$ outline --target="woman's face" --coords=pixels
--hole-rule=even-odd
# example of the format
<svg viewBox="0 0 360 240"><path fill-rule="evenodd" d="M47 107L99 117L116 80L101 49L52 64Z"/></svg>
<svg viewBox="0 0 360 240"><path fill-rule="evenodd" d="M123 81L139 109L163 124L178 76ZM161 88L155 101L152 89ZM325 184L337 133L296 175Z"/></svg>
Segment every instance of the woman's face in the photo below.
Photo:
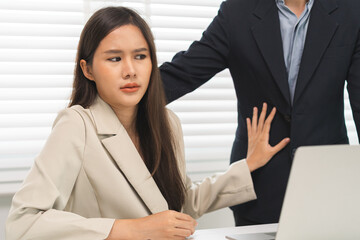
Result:
<svg viewBox="0 0 360 240"><path fill-rule="evenodd" d="M95 81L99 96L106 102L115 109L119 110L127 108L135 108L146 92L149 82L152 69L152 64L148 45L142 33L139 28L133 25L124 25L110 32L100 43L94 54L92 66L87 69L90 78L88 79Z"/></svg>

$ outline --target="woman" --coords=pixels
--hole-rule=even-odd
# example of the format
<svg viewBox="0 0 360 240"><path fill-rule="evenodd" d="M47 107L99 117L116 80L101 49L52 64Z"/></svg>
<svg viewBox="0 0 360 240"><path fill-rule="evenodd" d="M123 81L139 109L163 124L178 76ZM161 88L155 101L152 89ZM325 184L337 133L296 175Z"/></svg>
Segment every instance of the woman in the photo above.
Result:
<svg viewBox="0 0 360 240"><path fill-rule="evenodd" d="M129 9L121 7L109 7L98 11L91 17L85 26L80 38L77 56L73 91L69 108L60 112L54 124L52 132L19 191L14 197L7 223L7 239L183 239L193 233L196 223L195 218L209 211L251 200L256 198L251 179L250 172L266 164L274 154L284 147L289 140L285 139L273 148L268 143L268 135L271 121L275 113L274 109L265 122L266 104L264 106L257 125L257 111L255 107L252 125L248 118L249 145L247 161L243 160L230 166L227 172L205 179L202 183L195 185L186 177L183 140L180 122L174 114L165 108L165 99L158 70L153 38L149 28L139 15Z"/></svg>

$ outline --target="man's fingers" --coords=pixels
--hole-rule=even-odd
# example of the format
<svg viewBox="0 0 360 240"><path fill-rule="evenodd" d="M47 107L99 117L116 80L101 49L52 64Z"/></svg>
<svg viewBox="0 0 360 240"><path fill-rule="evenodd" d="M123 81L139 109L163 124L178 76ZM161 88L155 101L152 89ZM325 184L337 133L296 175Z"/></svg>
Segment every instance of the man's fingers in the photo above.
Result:
<svg viewBox="0 0 360 240"><path fill-rule="evenodd" d="M286 138L284 139L276 145L273 147L274 154L278 152L282 149L290 142L290 138Z"/></svg>
<svg viewBox="0 0 360 240"><path fill-rule="evenodd" d="M255 106L253 109L252 125L252 133L255 133L257 129L257 122L258 110Z"/></svg>
<svg viewBox="0 0 360 240"><path fill-rule="evenodd" d="M259 119L258 129L261 131L263 128L264 123L266 115L267 109L267 104L265 103L263 103L262 109Z"/></svg>

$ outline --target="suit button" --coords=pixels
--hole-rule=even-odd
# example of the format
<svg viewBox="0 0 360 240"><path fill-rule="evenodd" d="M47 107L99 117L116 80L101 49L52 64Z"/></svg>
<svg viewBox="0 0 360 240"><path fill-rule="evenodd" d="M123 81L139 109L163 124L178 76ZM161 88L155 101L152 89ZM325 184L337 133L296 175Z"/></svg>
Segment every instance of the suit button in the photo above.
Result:
<svg viewBox="0 0 360 240"><path fill-rule="evenodd" d="M285 120L285 121L290 123L291 121L291 116L289 115L283 115Z"/></svg>

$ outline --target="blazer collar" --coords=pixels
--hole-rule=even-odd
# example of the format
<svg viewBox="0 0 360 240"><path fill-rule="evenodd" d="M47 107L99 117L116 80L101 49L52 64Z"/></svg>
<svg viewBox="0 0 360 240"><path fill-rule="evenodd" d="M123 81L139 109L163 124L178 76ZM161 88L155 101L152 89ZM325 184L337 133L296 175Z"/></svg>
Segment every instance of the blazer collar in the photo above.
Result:
<svg viewBox="0 0 360 240"><path fill-rule="evenodd" d="M112 157L122 173L124 174L129 182L145 204L152 213L155 213L168 210L168 206L166 201L159 189L156 183L152 177L145 164L125 129L118 119L115 113L110 106L99 97L97 97L93 105L89 108L94 121L95 127L97 131L98 135L108 135L100 138L103 145Z"/></svg>
<svg viewBox="0 0 360 240"><path fill-rule="evenodd" d="M324 10L324 12L328 13L329 14L336 10L338 8L337 1L338 0L314 0L315 2L318 1L322 6Z"/></svg>
<svg viewBox="0 0 360 240"><path fill-rule="evenodd" d="M116 115L112 108L104 101L98 96L97 96L94 102L89 108L90 111L94 122L97 133L97 134L102 135L112 135L117 133L122 127L122 125Z"/></svg>
<svg viewBox="0 0 360 240"><path fill-rule="evenodd" d="M276 2L275 1L277 0L258 0L258 3L253 13L255 15L261 19L263 19L268 12L274 6Z"/></svg>
<svg viewBox="0 0 360 240"><path fill-rule="evenodd" d="M275 83L278 87L280 91L282 96L283 102L286 102L286 106L290 106L290 94L284 58L282 41L280 27L280 22L278 14L278 11L275 0L258 0L257 5L253 13L256 17L253 25L251 28L252 33L259 50L263 57L273 77ZM266 79L266 81L273 81L270 79Z"/></svg>

